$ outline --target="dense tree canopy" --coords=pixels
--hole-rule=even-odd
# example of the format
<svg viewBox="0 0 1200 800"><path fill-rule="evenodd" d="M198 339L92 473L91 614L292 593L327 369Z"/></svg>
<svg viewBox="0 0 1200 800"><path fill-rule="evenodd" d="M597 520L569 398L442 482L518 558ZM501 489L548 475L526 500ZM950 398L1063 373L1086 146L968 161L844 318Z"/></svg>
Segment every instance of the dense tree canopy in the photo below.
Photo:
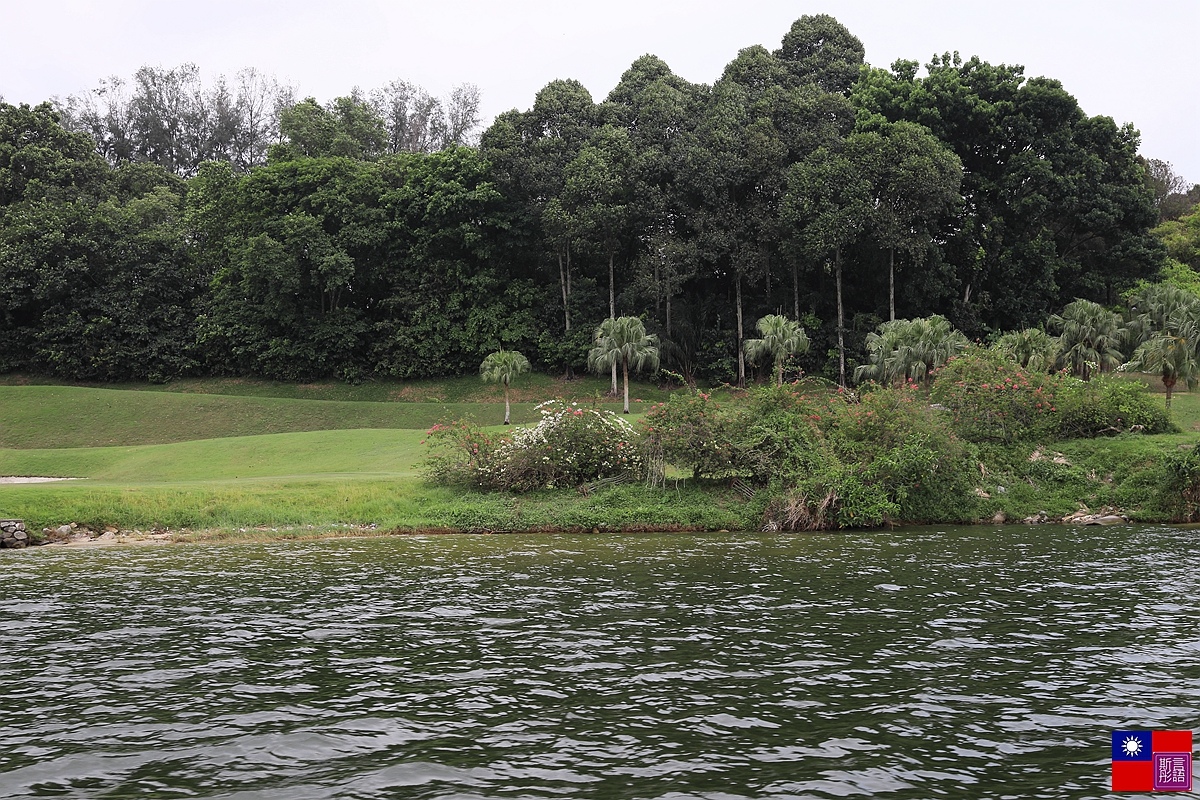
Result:
<svg viewBox="0 0 1200 800"><path fill-rule="evenodd" d="M0 104L0 367L99 380L170 377L190 372L251 374L283 379L405 377L470 373L503 342L543 369L582 370L602 320L637 317L656 341L662 366L695 380L743 382L749 321L784 316L806 331L810 345L797 367L845 381L858 364L876 365L879 323L939 316L974 339L1036 326L1077 300L1110 306L1161 275L1197 287L1196 198L1166 163L1139 157L1137 130L1085 114L1061 83L1012 66L950 55L878 69L866 64L863 44L831 16L798 18L774 50L755 45L736 54L712 85L691 84L652 54L636 59L607 98L598 102L578 80L555 78L536 94L529 109L501 113L472 147L479 120L479 90L465 84L442 100L403 80L322 103L251 70L206 86L194 66L141 69L130 82L109 78L94 92L35 107ZM1137 346L1166 324L1146 322Z"/></svg>

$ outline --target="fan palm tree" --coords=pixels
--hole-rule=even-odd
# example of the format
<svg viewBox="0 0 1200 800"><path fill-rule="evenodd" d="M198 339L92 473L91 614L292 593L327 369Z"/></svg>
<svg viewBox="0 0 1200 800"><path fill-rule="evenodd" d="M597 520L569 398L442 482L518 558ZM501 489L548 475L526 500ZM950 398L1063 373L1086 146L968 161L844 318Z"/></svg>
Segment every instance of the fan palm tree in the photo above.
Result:
<svg viewBox="0 0 1200 800"><path fill-rule="evenodd" d="M869 362L856 368L854 377L857 382L870 379L886 384L907 378L929 382L933 371L964 350L969 343L966 337L952 326L945 317L934 315L926 318L893 320L879 325L876 332L869 333L866 340Z"/></svg>
<svg viewBox="0 0 1200 800"><path fill-rule="evenodd" d="M775 364L776 384L781 386L784 361L793 354L807 352L809 348L809 339L800 324L781 315L767 315L757 321L757 328L762 335L761 339L750 339L745 341L744 348L747 359L754 364L769 359Z"/></svg>
<svg viewBox="0 0 1200 800"><path fill-rule="evenodd" d="M1122 339L1122 328L1119 316L1093 301L1078 299L1064 307L1062 315L1052 315L1048 321L1049 327L1060 331L1059 350L1056 360L1057 367L1069 369L1072 373L1086 381L1090 379L1093 369L1106 372L1120 365L1123 359L1120 347Z"/></svg>
<svg viewBox="0 0 1200 800"><path fill-rule="evenodd" d="M505 407L504 425L509 425L511 413L509 389L512 380L521 374L528 373L531 368L530 363L527 358L517 351L506 351L502 349L487 356L481 364L480 369L481 378L486 382L499 382L504 386Z"/></svg>
<svg viewBox="0 0 1200 800"><path fill-rule="evenodd" d="M1167 319L1165 329L1141 344L1128 364L1128 368L1160 374L1166 391L1166 408L1170 408L1174 388L1181 379L1190 390L1200 382L1200 324L1195 313L1189 313L1189 309L1181 308Z"/></svg>
<svg viewBox="0 0 1200 800"><path fill-rule="evenodd" d="M1039 328L1030 328L1007 333L998 338L992 349L1021 366L1034 372L1048 372L1052 369L1059 346L1058 340Z"/></svg>
<svg viewBox="0 0 1200 800"><path fill-rule="evenodd" d="M645 367L657 368L659 361L658 339L655 335L647 334L643 323L638 317L622 317L605 319L597 329L594 338L594 347L589 351L588 360L589 369L600 374L620 364L623 374L624 398L623 412L629 414L629 369L639 371Z"/></svg>

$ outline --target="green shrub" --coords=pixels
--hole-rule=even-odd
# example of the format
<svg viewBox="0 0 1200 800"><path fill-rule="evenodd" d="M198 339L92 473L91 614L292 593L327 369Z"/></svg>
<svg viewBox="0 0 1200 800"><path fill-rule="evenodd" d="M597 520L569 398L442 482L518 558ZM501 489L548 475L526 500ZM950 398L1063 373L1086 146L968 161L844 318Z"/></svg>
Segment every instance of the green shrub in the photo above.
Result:
<svg viewBox="0 0 1200 800"><path fill-rule="evenodd" d="M1194 521L1200 518L1200 448L1193 448L1184 452L1172 454L1167 457L1165 464L1166 480L1162 489L1164 505L1175 521Z"/></svg>
<svg viewBox="0 0 1200 800"><path fill-rule="evenodd" d="M1105 436L1131 431L1149 434L1169 432L1175 429L1166 410L1159 406L1143 383L1107 375L1097 375L1090 381L1067 378L1063 380L1058 399L1059 417L1056 434L1063 439Z"/></svg>
<svg viewBox="0 0 1200 800"><path fill-rule="evenodd" d="M739 473L741 469L734 437L739 416L728 407L712 399L710 394L698 391L674 393L666 403L655 404L644 416L641 426L644 447L649 461L670 463L680 468L691 470L694 478L731 476Z"/></svg>
<svg viewBox="0 0 1200 800"><path fill-rule="evenodd" d="M1045 437L1058 428L1058 397L1064 377L1029 371L995 351L976 347L950 361L936 376L931 393L932 400L946 407L952 418L954 431L967 441L1005 443Z"/></svg>
<svg viewBox="0 0 1200 800"><path fill-rule="evenodd" d="M586 482L628 473L641 476L644 470L641 448L637 433L631 424L616 414L605 410L581 408L560 400L552 400L538 405L542 420L532 428L518 428L507 436L494 438L469 423L461 422L435 426L429 432L432 451L425 463L426 473L434 482L469 486L490 490L523 492L546 488L576 487Z"/></svg>

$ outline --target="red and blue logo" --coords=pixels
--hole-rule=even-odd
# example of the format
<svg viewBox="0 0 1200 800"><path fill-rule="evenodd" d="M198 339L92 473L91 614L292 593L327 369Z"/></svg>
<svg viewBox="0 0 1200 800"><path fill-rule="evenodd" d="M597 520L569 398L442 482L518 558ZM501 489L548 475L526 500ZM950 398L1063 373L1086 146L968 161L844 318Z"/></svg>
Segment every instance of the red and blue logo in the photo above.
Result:
<svg viewBox="0 0 1200 800"><path fill-rule="evenodd" d="M1111 732L1112 760L1112 788L1113 792L1190 791L1192 786L1192 731L1179 731L1116 730Z"/></svg>

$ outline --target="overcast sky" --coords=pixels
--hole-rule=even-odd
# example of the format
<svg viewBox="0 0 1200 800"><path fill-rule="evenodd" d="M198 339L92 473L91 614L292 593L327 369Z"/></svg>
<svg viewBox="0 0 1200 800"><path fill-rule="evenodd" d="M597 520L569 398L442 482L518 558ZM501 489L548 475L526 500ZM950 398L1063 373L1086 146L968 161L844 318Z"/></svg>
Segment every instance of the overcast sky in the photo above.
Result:
<svg viewBox="0 0 1200 800"><path fill-rule="evenodd" d="M418 83L437 96L466 81L480 86L486 120L509 108L529 109L537 90L556 78L577 78L601 101L633 60L649 52L663 58L681 77L711 84L740 49L757 43L774 50L793 21L804 14L830 13L864 42L868 63L886 67L899 57L926 63L933 54L956 50L994 63L1023 64L1029 77L1043 75L1060 80L1087 113L1132 123L1142 132L1142 154L1171 162L1190 182L1200 182L1200 81L1195 48L1200 40L1200 0L826 0L822 2L770 0L606 0L586 3L573 0L397 0L393 2L292 0L95 0L3 0L3 42L0 46L0 94L8 103L33 102L87 91L110 74L128 78L141 65L172 67L188 61L198 65L206 82L250 65L296 86L299 94L327 101L358 86L367 91L398 78Z"/></svg>

